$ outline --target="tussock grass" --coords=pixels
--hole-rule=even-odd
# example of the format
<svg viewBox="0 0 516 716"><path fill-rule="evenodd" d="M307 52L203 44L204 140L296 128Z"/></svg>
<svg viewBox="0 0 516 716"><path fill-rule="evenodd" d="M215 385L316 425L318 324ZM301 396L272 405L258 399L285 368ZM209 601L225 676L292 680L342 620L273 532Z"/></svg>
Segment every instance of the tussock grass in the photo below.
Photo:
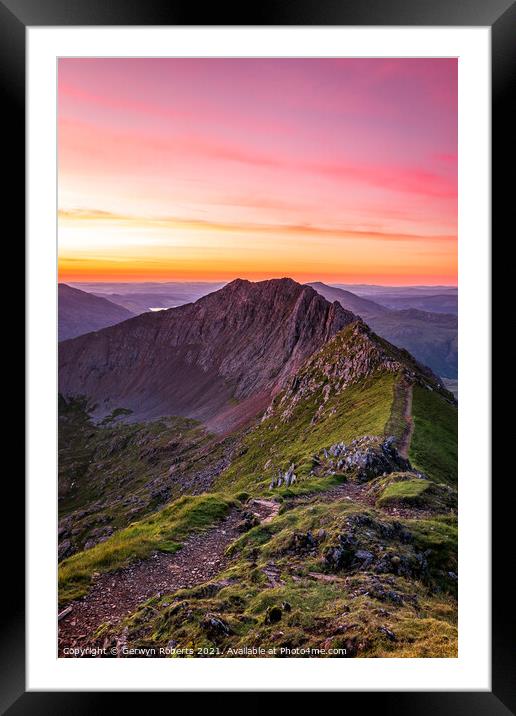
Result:
<svg viewBox="0 0 516 716"><path fill-rule="evenodd" d="M395 483L394 482L387 486L378 499L376 503L380 507L395 503L403 503L413 505L421 505L425 504L424 495L431 485L428 481L417 479L413 479Z"/></svg>
<svg viewBox="0 0 516 716"><path fill-rule="evenodd" d="M380 480L377 485L372 486L373 494L377 493L376 506L385 507L391 505L412 506L424 508L438 512L445 513L455 509L457 505L457 497L455 488L445 484L437 484L430 480L418 479L406 479L411 473L400 473Z"/></svg>

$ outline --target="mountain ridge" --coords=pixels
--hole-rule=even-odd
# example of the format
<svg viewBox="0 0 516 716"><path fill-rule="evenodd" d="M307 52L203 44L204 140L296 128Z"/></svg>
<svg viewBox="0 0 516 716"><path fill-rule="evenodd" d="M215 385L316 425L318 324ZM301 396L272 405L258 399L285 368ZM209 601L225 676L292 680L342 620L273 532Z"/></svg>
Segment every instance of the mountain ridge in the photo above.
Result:
<svg viewBox="0 0 516 716"><path fill-rule="evenodd" d="M178 308L135 316L121 326L113 326L60 344L59 384L62 395L85 394L97 403L97 414L102 415L119 406L133 410L138 417L158 417L164 414L176 414L201 420L214 429L221 430L232 428L264 409L289 376L301 366L305 359L342 328L358 319L338 303L330 303L310 287L301 285L288 277L253 283L242 279L236 279L219 290Z"/></svg>

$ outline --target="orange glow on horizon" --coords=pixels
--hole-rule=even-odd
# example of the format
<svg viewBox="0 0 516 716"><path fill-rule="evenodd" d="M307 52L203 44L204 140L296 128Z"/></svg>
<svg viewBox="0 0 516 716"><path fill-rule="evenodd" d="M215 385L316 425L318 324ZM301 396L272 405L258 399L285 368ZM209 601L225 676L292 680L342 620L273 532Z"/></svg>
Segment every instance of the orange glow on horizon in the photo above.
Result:
<svg viewBox="0 0 516 716"><path fill-rule="evenodd" d="M390 274L389 276L369 274L365 277L361 275L314 275L308 274L304 276L275 274L259 274L247 275L243 272L232 275L223 276L217 275L212 276L186 275L142 275L135 272L122 273L118 274L84 273L78 273L59 273L58 283L105 283L109 284L124 283L143 283L147 282L164 283L186 283L190 282L201 283L228 283L235 279L242 279L254 282L289 277L301 284L319 281L328 285L341 284L357 284L387 286L443 286L456 287L457 283L449 283L446 276L435 276L400 275Z"/></svg>
<svg viewBox="0 0 516 716"><path fill-rule="evenodd" d="M130 265L81 261L79 268L75 262L64 259L59 262L58 276L61 283L96 282L113 283L120 282L228 282L238 278L254 281L259 281L276 278L289 277L301 283L320 281L327 283L368 284L383 285L422 285L457 286L457 281L448 273L428 272L418 273L409 267L404 271L385 273L368 271L362 273L352 270L344 272L307 271L303 272L282 270L250 270L245 268L232 270L214 270L198 268L180 271L171 267L141 265L127 262Z"/></svg>

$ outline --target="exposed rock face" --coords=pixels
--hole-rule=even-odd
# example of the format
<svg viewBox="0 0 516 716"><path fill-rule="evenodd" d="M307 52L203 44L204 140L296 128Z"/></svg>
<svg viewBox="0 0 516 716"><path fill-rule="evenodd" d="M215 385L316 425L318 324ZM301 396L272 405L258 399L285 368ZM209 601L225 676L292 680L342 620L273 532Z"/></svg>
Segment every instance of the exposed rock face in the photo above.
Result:
<svg viewBox="0 0 516 716"><path fill-rule="evenodd" d="M200 419L216 430L228 430L256 415L310 356L341 329L357 319L337 303L331 304L311 288L285 278L255 283L238 279L221 289L190 304L158 313L144 314L124 323L62 343L59 358L59 390L64 395L85 395L97 403L96 414L103 415L119 405L131 409L135 418L148 418L174 414Z"/></svg>
<svg viewBox="0 0 516 716"><path fill-rule="evenodd" d="M59 313L59 340L63 341L89 332L98 330L124 321L134 316L132 312L106 299L80 290L64 284L59 284L58 289Z"/></svg>

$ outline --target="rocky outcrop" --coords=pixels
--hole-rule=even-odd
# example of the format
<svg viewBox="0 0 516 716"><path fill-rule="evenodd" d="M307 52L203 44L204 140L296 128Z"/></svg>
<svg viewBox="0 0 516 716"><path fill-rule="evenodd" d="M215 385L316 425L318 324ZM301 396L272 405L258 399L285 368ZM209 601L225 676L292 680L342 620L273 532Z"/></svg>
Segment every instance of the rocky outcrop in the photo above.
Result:
<svg viewBox="0 0 516 716"><path fill-rule="evenodd" d="M383 522L367 514L357 514L346 519L343 531L335 536L331 544L327 545L322 552L322 562L324 569L331 573L343 571L368 571L380 574L387 573L401 576L422 578L427 575L427 562L424 555L415 548L411 532L400 522ZM388 552L385 548L386 543L391 546Z"/></svg>
<svg viewBox="0 0 516 716"><path fill-rule="evenodd" d="M386 438L378 436L364 436L355 439L348 445L341 442L324 449L313 458L314 466L312 473L317 475L348 474L355 476L358 481L367 481L379 476L389 474L396 471L411 471L411 463L400 455L396 447L396 439L393 435Z"/></svg>
<svg viewBox="0 0 516 716"><path fill-rule="evenodd" d="M278 469L278 474L277 478L272 479L270 484L269 489L273 489L276 487L282 487L280 486L288 487L292 485L297 481L297 477L295 473L295 465L292 463L284 473L281 469Z"/></svg>
<svg viewBox="0 0 516 716"><path fill-rule="evenodd" d="M330 303L308 286L303 286L290 279L279 279L254 283L237 279L220 290L184 306L156 313L142 314L122 324L61 343L59 354L59 390L64 395L86 395L97 404L96 413L103 416L114 408L123 406L133 411L132 420L174 414L200 419L216 430L228 430L260 412L312 354L343 328L355 320L355 316L336 303Z"/></svg>

